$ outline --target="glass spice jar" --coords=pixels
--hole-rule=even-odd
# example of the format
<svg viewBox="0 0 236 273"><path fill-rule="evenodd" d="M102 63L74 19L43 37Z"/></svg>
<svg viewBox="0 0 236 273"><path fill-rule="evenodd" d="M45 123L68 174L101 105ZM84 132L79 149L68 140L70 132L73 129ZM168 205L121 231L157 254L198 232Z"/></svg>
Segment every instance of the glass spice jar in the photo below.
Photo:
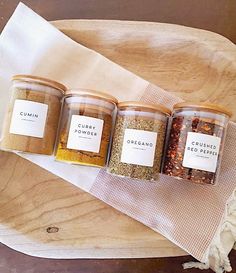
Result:
<svg viewBox="0 0 236 273"><path fill-rule="evenodd" d="M9 104L8 110L5 117L1 145L1 149L9 151L18 151L39 154L49 155L53 154L54 147L57 131L61 107L61 100L67 87L59 83L45 78L29 75L15 75L12 80L11 97Z"/></svg>
<svg viewBox="0 0 236 273"><path fill-rule="evenodd" d="M160 171L164 144L167 121L171 111L168 109L160 105L153 105L140 102L131 101L129 102L122 102L118 104L118 110L112 146L111 155L107 172L120 176L144 180L156 180Z"/></svg>
<svg viewBox="0 0 236 273"><path fill-rule="evenodd" d="M222 107L222 106L210 103L191 103L185 102L174 105L174 110L172 115L170 129L164 163L163 170L164 174L178 178L201 184L215 184L219 173L224 143L228 122L231 115L231 112Z"/></svg>
<svg viewBox="0 0 236 273"><path fill-rule="evenodd" d="M68 90L64 99L62 114L60 124L60 128L56 153L56 160L76 164L80 164L89 166L102 167L106 166L109 147L111 136L113 120L117 102L116 98L105 93L91 90L81 89L76 89L74 90Z"/></svg>

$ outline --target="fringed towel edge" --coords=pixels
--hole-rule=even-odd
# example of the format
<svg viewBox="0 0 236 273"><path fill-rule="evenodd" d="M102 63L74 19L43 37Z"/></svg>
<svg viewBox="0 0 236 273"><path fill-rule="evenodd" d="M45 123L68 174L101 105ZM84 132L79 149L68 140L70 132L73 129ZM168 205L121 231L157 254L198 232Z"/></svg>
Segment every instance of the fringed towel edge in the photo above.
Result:
<svg viewBox="0 0 236 273"><path fill-rule="evenodd" d="M186 269L190 268L207 269L211 268L213 270L217 273L229 272L233 270L232 269L228 255L231 250L234 249L236 250L236 188L233 193L229 199L227 203L225 212L223 218L219 227L208 249L204 258L205 262L188 262L183 264L183 268Z"/></svg>

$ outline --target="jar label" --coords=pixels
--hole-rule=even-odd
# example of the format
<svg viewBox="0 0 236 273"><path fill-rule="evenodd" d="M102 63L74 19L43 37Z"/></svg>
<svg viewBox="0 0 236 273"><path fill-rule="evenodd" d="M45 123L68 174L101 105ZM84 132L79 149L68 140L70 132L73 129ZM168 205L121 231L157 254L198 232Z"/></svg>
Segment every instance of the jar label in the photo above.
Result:
<svg viewBox="0 0 236 273"><path fill-rule="evenodd" d="M130 164L134 164L144 166L153 167L156 144L157 138L157 132L152 132L143 130L131 129L126 129L125 131L122 149L121 158L121 162Z"/></svg>
<svg viewBox="0 0 236 273"><path fill-rule="evenodd" d="M214 173L216 170L221 140L221 138L215 136L199 133L192 132L188 132L187 138L184 155L183 162L183 167L197 169Z"/></svg>
<svg viewBox="0 0 236 273"><path fill-rule="evenodd" d="M47 116L48 109L48 105L46 104L36 102L32 101L24 100L17 99L16 101L15 99L12 115L10 127L10 133L13 134L42 138L44 137L44 133Z"/></svg>
<svg viewBox="0 0 236 273"><path fill-rule="evenodd" d="M78 115L72 115L70 126L68 139L67 143L67 147L68 149L72 149L92 152L97 153L99 153L101 140L103 129L104 120L96 118L86 116Z"/></svg>

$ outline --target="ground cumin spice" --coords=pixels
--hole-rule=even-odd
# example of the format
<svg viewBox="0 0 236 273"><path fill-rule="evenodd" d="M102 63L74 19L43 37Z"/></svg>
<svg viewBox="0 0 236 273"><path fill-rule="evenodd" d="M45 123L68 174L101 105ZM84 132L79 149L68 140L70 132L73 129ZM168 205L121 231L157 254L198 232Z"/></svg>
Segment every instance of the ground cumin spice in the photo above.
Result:
<svg viewBox="0 0 236 273"><path fill-rule="evenodd" d="M113 114L115 107L116 99L106 94L89 90L86 90L71 90L67 93L67 97L65 98L61 120L60 129L56 154L56 160L76 164L100 167L104 167L107 162L108 150L111 137Z"/></svg>
<svg viewBox="0 0 236 273"><path fill-rule="evenodd" d="M53 152L59 120L61 105L61 99L66 88L62 85L56 82L44 78L27 75L18 75L13 77L13 82L11 98L5 119L1 147L2 150L19 151L40 154L51 155Z"/></svg>
<svg viewBox="0 0 236 273"><path fill-rule="evenodd" d="M219 173L220 164L222 155L227 123L230 115L228 111L217 105L209 104L198 104L190 105L186 103L182 103L174 106L174 110L164 164L163 173L178 178L184 179L201 184L215 184Z"/></svg>
<svg viewBox="0 0 236 273"><path fill-rule="evenodd" d="M118 112L112 146L111 157L109 163L108 172L115 175L127 177L144 180L157 180L161 166L167 119L169 110L156 105L155 106L136 102L126 102L118 104Z"/></svg>

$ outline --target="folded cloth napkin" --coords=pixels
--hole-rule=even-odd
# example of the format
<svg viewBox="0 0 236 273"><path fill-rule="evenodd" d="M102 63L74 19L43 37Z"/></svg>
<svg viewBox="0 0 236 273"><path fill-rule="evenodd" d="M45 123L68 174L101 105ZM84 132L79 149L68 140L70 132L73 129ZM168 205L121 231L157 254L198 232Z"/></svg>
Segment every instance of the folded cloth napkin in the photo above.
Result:
<svg viewBox="0 0 236 273"><path fill-rule="evenodd" d="M217 272L230 271L231 267L227 255L234 245L236 238L236 153L232 149L236 144L236 124L231 122L229 126L220 177L220 182L217 186L209 187L187 183L162 175L157 183L148 183L115 177L105 173L103 169L90 168L88 173L88 167L69 165L53 161L53 157L21 154L20 155L97 197L117 209L139 221L156 231L162 234L200 261L199 263L187 263L185 267L213 268ZM174 96L117 65L101 55L73 41L27 7L20 3L0 36L0 92L0 124L2 124L5 107L9 98L10 78L15 74L33 74L50 78L61 82L70 87L81 87L107 91L115 96L120 100L138 100L161 103L171 107L182 99Z"/></svg>

